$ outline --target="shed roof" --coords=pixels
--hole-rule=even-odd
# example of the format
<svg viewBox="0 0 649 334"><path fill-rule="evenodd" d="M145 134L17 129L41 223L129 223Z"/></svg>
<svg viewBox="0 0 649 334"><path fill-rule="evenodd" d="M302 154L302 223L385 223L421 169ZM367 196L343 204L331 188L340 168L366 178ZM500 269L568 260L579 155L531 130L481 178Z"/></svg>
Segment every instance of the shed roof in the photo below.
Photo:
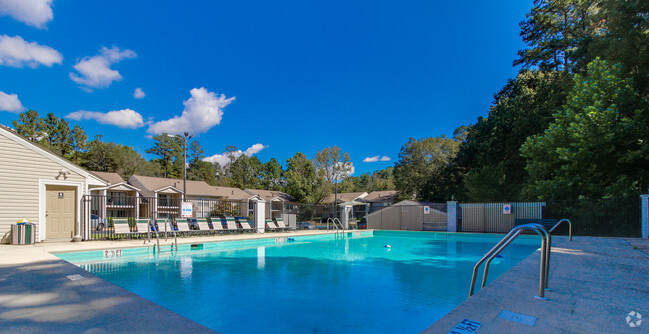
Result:
<svg viewBox="0 0 649 334"><path fill-rule="evenodd" d="M338 193L337 195L331 194L322 202L328 204L333 204L335 197L339 203L342 202L348 202L360 200L364 200L367 195L368 195L367 192L351 192L347 193Z"/></svg>
<svg viewBox="0 0 649 334"><path fill-rule="evenodd" d="M366 196L363 199L369 202L386 202L393 203L396 199L398 192L395 190L385 190L383 191L375 191L371 192Z"/></svg>

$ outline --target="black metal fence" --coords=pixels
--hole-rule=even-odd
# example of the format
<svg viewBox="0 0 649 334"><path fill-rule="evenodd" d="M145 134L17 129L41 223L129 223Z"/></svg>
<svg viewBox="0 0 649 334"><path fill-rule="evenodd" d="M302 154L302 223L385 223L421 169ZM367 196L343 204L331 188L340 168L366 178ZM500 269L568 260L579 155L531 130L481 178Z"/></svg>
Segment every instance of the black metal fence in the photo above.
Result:
<svg viewBox="0 0 649 334"><path fill-rule="evenodd" d="M639 197L631 197L629 198L620 198L596 200L582 200L548 201L546 206L543 207L543 218L552 219L558 219L567 218L573 223L573 235L584 236L629 237L641 237L641 202ZM567 234L568 230L567 225L556 228L557 234Z"/></svg>
<svg viewBox="0 0 649 334"><path fill-rule="evenodd" d="M157 219L168 219L173 223L178 218L182 217L181 213L183 200L180 196L141 197L127 196L86 195L82 197L82 232L85 240L118 239L128 237L127 235L115 233L113 221L117 219L126 219L132 232L136 231L136 219L148 219L154 224ZM247 217L254 223L253 211L249 207L247 202L241 201L195 199L188 198L183 202L191 204L191 217L187 217L191 223L195 218L218 218L226 216ZM190 228L197 228L195 223Z"/></svg>
<svg viewBox="0 0 649 334"><path fill-rule="evenodd" d="M594 200L573 200L537 202L510 202L488 203L459 203L458 208L458 231L465 232L492 233L507 233L513 228L517 219L569 219L573 225L573 235L588 236L631 237L639 237L641 233L641 204L639 198L625 198ZM552 234L567 235L568 231L567 225L562 225ZM511 210L504 210L507 205Z"/></svg>

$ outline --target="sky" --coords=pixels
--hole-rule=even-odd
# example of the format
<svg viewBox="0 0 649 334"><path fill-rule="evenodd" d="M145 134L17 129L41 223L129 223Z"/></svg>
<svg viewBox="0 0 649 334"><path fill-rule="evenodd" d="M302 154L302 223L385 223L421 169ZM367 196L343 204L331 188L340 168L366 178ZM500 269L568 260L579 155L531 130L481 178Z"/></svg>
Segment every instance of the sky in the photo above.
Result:
<svg viewBox="0 0 649 334"><path fill-rule="evenodd" d="M532 7L532 0L400 1L244 1L0 0L0 124L10 126L22 111L34 109L44 116L50 112L84 128L90 139L99 134L106 140L130 146L150 159L144 151L153 145L153 134L190 132L201 144L209 161L222 161L226 146L234 145L244 154L257 156L263 163L274 157L285 167L287 159L300 151L312 159L317 151L335 144L350 155L356 176L395 165L400 148L412 137L417 139L452 134L457 127L474 123L478 117L486 115L494 95L519 70L511 65L523 45L518 24Z"/></svg>

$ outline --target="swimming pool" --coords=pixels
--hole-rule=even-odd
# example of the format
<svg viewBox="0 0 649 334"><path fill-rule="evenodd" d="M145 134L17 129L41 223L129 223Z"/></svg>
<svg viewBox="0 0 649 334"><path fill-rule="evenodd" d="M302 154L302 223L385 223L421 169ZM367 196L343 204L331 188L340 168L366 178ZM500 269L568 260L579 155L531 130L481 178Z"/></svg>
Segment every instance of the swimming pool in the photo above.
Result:
<svg viewBox="0 0 649 334"><path fill-rule="evenodd" d="M156 255L148 248L57 254L60 258L73 263L96 275L203 325L222 333L284 333L288 332L311 333L419 333L466 299L473 266L502 236L495 235L461 234L393 231L346 232L343 237L333 235L301 236L240 241L228 241L180 246L177 252L164 251ZM490 269L490 281L538 249L538 238L524 236L519 238L502 253L502 257L494 261Z"/></svg>

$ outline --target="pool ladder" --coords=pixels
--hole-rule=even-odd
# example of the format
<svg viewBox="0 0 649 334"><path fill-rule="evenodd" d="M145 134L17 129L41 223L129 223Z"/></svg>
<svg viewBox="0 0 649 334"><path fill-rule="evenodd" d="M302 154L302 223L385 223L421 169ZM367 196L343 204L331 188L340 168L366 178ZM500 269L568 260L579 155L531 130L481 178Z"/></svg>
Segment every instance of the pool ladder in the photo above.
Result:
<svg viewBox="0 0 649 334"><path fill-rule="evenodd" d="M158 253L159 252L161 251L159 234L158 233L158 228L155 228L155 226L152 219L152 221L151 226L154 227L155 237L156 237ZM176 231L172 227L172 231L174 235L174 242L171 246L171 251L175 250L176 251L178 250L178 246L177 235ZM166 239L167 234L166 227L168 226L172 226L167 218L167 224L165 224L165 241ZM154 244L153 248L154 254L156 249Z"/></svg>
<svg viewBox="0 0 649 334"><path fill-rule="evenodd" d="M340 234L343 235L345 231L344 227L341 222L338 218L331 218L331 217L327 219L327 226L331 222L334 227L336 235Z"/></svg>
<svg viewBox="0 0 649 334"><path fill-rule="evenodd" d="M552 238L551 234L561 223L566 222L569 224L569 241L572 241L572 223L567 219L561 219L548 231L543 225L535 223L521 225L514 228L479 261L474 268L469 293L469 298L473 295L478 271L481 264L486 261L481 284L482 289L486 284L490 263L503 250L517 237L525 230L535 231L542 239L539 286L539 294L534 298L545 300L544 294L545 290L549 290L548 285L549 270L551 254L551 246Z"/></svg>

